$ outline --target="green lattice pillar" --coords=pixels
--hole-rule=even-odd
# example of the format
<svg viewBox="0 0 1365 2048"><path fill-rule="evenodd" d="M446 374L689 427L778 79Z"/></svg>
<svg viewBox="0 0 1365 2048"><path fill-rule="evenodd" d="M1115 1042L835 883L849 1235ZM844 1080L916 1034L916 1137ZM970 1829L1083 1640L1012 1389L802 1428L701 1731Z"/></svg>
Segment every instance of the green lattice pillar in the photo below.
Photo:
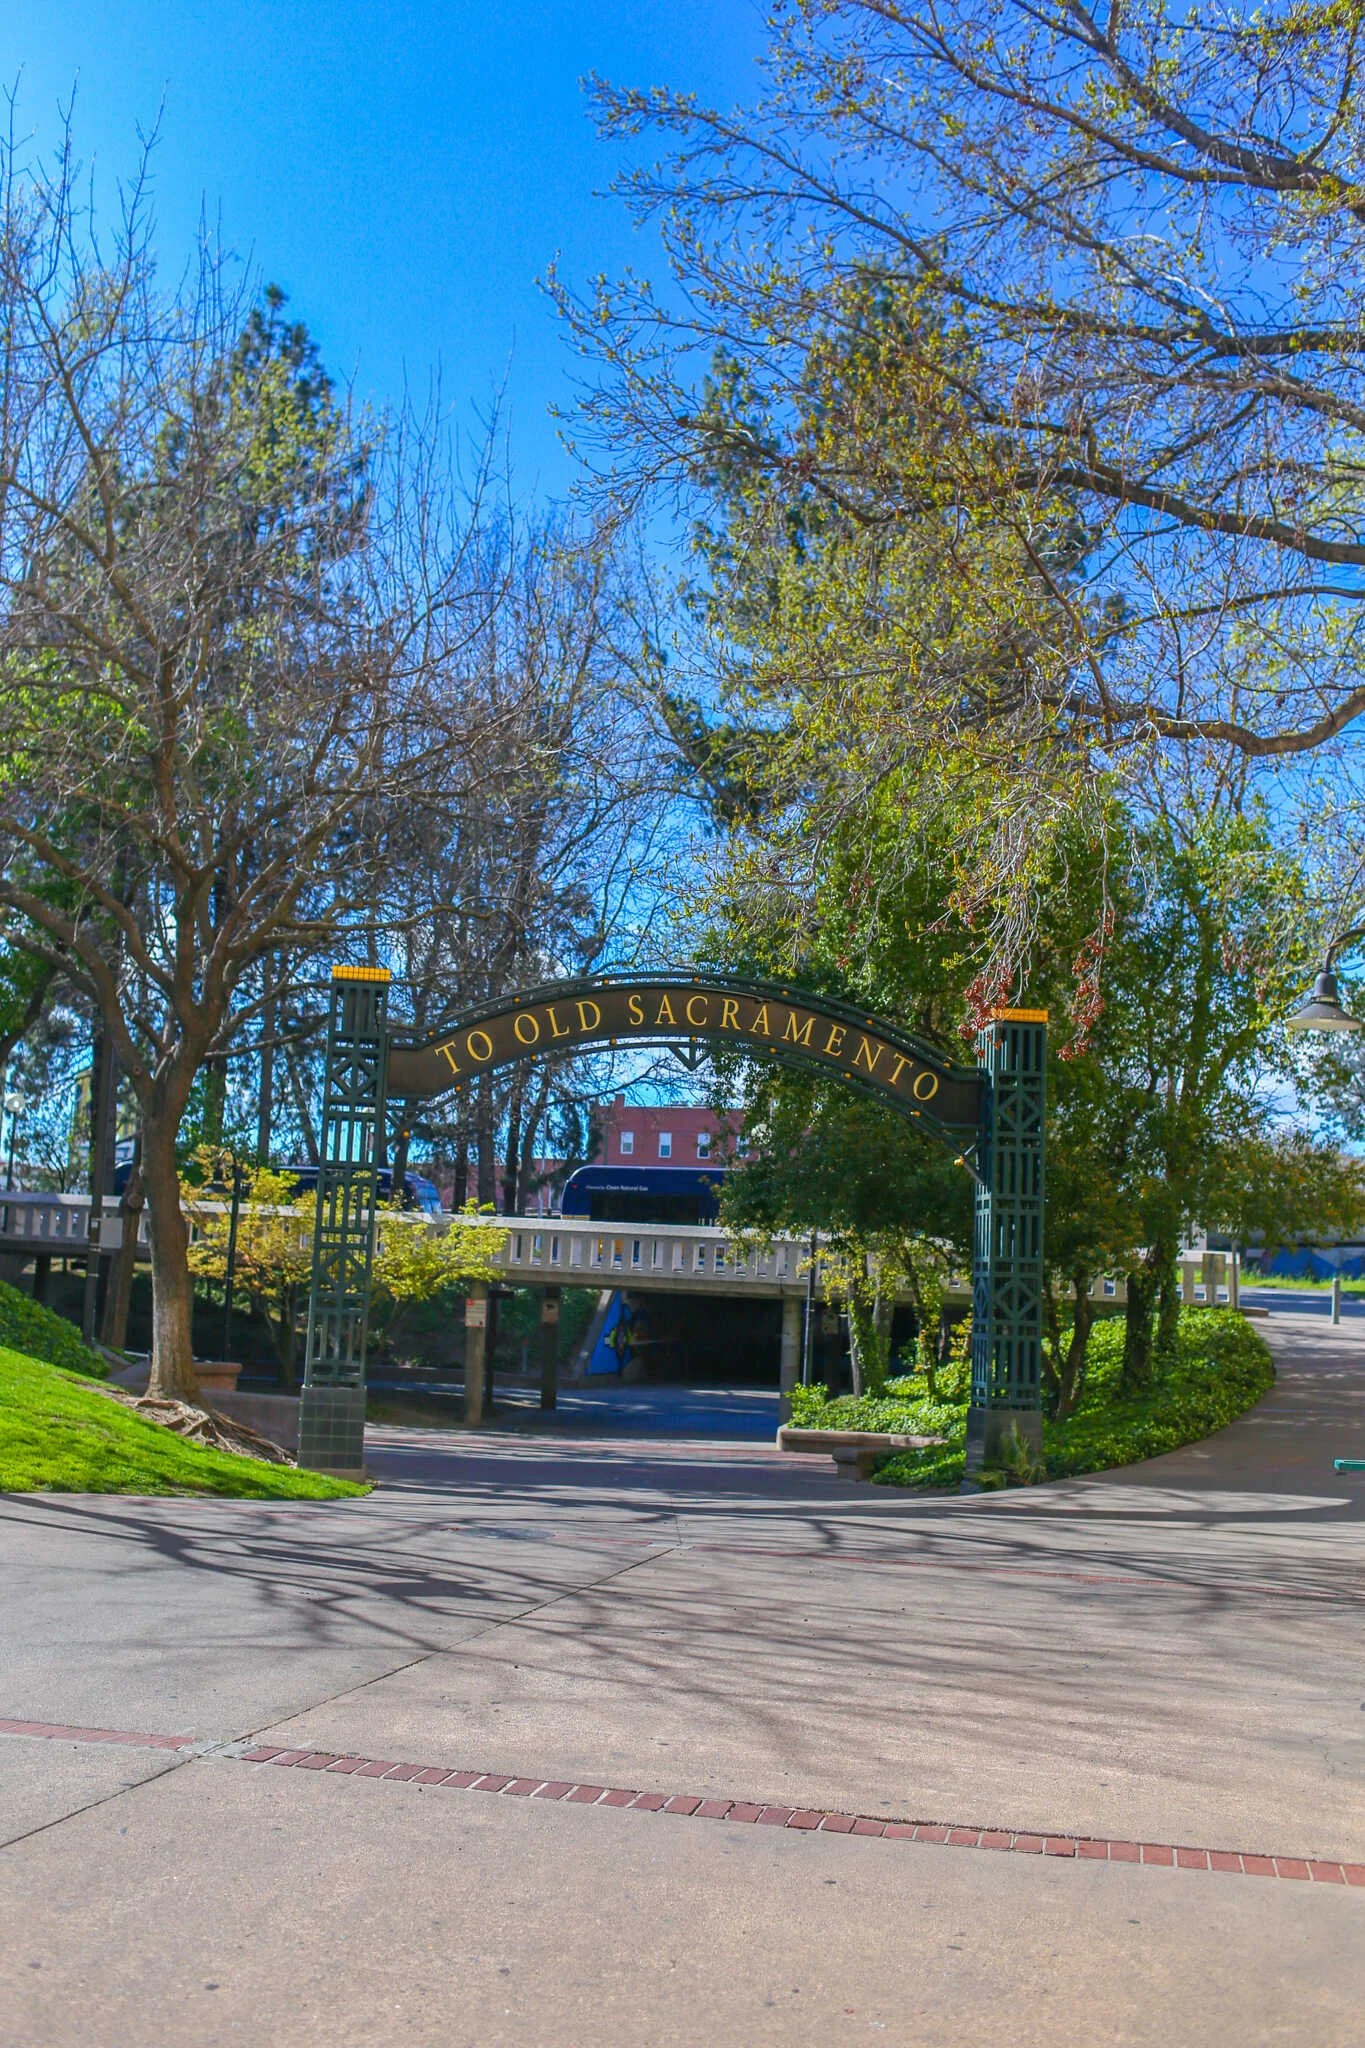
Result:
<svg viewBox="0 0 1365 2048"><path fill-rule="evenodd" d="M980 1062L988 1076L978 1154L973 1283L972 1384L967 1437L967 1469L970 1474L992 1458L1013 1428L1036 1450L1041 1450L1041 1328L1043 1265L1046 1011L1007 1008L996 1012L977 1042Z"/></svg>
<svg viewBox="0 0 1365 2048"><path fill-rule="evenodd" d="M322 1146L310 1290L306 1358L300 1413L298 1463L310 1469L357 1477L363 1472L366 1342L386 1092L388 973L382 969L342 967L332 969L332 996L325 1065Z"/></svg>

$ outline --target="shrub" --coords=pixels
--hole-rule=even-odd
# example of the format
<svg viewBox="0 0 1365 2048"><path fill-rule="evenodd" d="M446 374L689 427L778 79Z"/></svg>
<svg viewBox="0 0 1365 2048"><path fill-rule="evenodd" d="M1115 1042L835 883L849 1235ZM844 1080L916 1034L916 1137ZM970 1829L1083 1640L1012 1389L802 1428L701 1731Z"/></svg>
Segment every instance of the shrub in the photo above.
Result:
<svg viewBox="0 0 1365 2048"><path fill-rule="evenodd" d="M0 1345L41 1361L92 1378L108 1378L108 1368L102 1358L85 1344L75 1326L13 1286L0 1281Z"/></svg>
<svg viewBox="0 0 1365 2048"><path fill-rule="evenodd" d="M1098 1323L1090 1337L1086 1385L1080 1408L1065 1422L1044 1422L1042 1468L1021 1447L981 1475L981 1485L991 1488L1108 1469L1148 1459L1202 1439L1231 1423L1264 1396L1274 1382L1273 1366L1265 1342L1238 1312L1226 1309L1191 1307L1182 1309L1173 1354L1158 1366L1152 1385L1138 1397L1118 1399L1125 1328L1120 1318ZM873 1474L877 1484L948 1487L962 1478L966 1407L932 1409L927 1403L897 1403L897 1412L916 1421L878 1422L850 1419L870 1405L827 1401L820 1415L824 1426L904 1429L949 1436L952 1448L890 1454ZM930 1415L952 1417L952 1426L923 1419ZM840 1410L851 1418L834 1420ZM915 1381L893 1383L898 1389Z"/></svg>

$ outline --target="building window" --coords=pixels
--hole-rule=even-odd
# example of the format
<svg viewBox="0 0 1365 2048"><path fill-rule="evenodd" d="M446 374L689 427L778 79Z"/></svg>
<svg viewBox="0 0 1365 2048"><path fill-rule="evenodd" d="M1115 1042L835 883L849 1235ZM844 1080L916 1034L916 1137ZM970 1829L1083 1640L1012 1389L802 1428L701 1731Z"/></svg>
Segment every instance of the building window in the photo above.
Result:
<svg viewBox="0 0 1365 2048"><path fill-rule="evenodd" d="M634 1133L630 1130L622 1130L619 1134L619 1146L621 1157L627 1157L632 1156L634 1151Z"/></svg>
<svg viewBox="0 0 1365 2048"><path fill-rule="evenodd" d="M696 1144L697 1158L702 1159L709 1158L711 1150L711 1133L702 1132L697 1135Z"/></svg>
<svg viewBox="0 0 1365 2048"><path fill-rule="evenodd" d="M672 1133L668 1131L661 1131L658 1135L658 1155L660 1159L670 1159L672 1152Z"/></svg>

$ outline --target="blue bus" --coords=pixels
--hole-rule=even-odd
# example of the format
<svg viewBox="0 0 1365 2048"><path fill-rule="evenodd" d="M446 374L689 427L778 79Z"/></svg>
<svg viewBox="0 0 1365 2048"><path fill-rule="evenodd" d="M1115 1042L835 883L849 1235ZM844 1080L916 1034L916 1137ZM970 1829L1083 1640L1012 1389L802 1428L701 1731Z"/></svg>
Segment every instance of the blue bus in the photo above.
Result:
<svg viewBox="0 0 1365 2048"><path fill-rule="evenodd" d="M624 1163L615 1165L596 1164L579 1167L565 1180L560 1205L562 1216L607 1222L693 1225L717 1223L719 1212L719 1196L729 1169L723 1166L636 1166Z"/></svg>

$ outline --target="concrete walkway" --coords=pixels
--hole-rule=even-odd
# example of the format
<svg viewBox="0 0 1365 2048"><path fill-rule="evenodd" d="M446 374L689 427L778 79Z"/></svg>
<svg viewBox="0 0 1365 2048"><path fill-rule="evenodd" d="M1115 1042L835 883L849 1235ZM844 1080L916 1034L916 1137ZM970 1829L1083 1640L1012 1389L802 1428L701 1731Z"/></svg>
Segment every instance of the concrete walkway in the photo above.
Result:
<svg viewBox="0 0 1365 2048"><path fill-rule="evenodd" d="M2 1715L0 1802L0 2044L622 2043L1043 2040L1355 2043L1365 2002L1364 1477L1333 1474L1333 1455L1365 1455L1365 1328L1283 1313L1266 1323L1282 1379L1261 1408L1208 1443L1126 1472L1003 1496L913 1501L752 1444L374 1432L375 1496L335 1507L9 1496L0 1505L5 1616Z"/></svg>

